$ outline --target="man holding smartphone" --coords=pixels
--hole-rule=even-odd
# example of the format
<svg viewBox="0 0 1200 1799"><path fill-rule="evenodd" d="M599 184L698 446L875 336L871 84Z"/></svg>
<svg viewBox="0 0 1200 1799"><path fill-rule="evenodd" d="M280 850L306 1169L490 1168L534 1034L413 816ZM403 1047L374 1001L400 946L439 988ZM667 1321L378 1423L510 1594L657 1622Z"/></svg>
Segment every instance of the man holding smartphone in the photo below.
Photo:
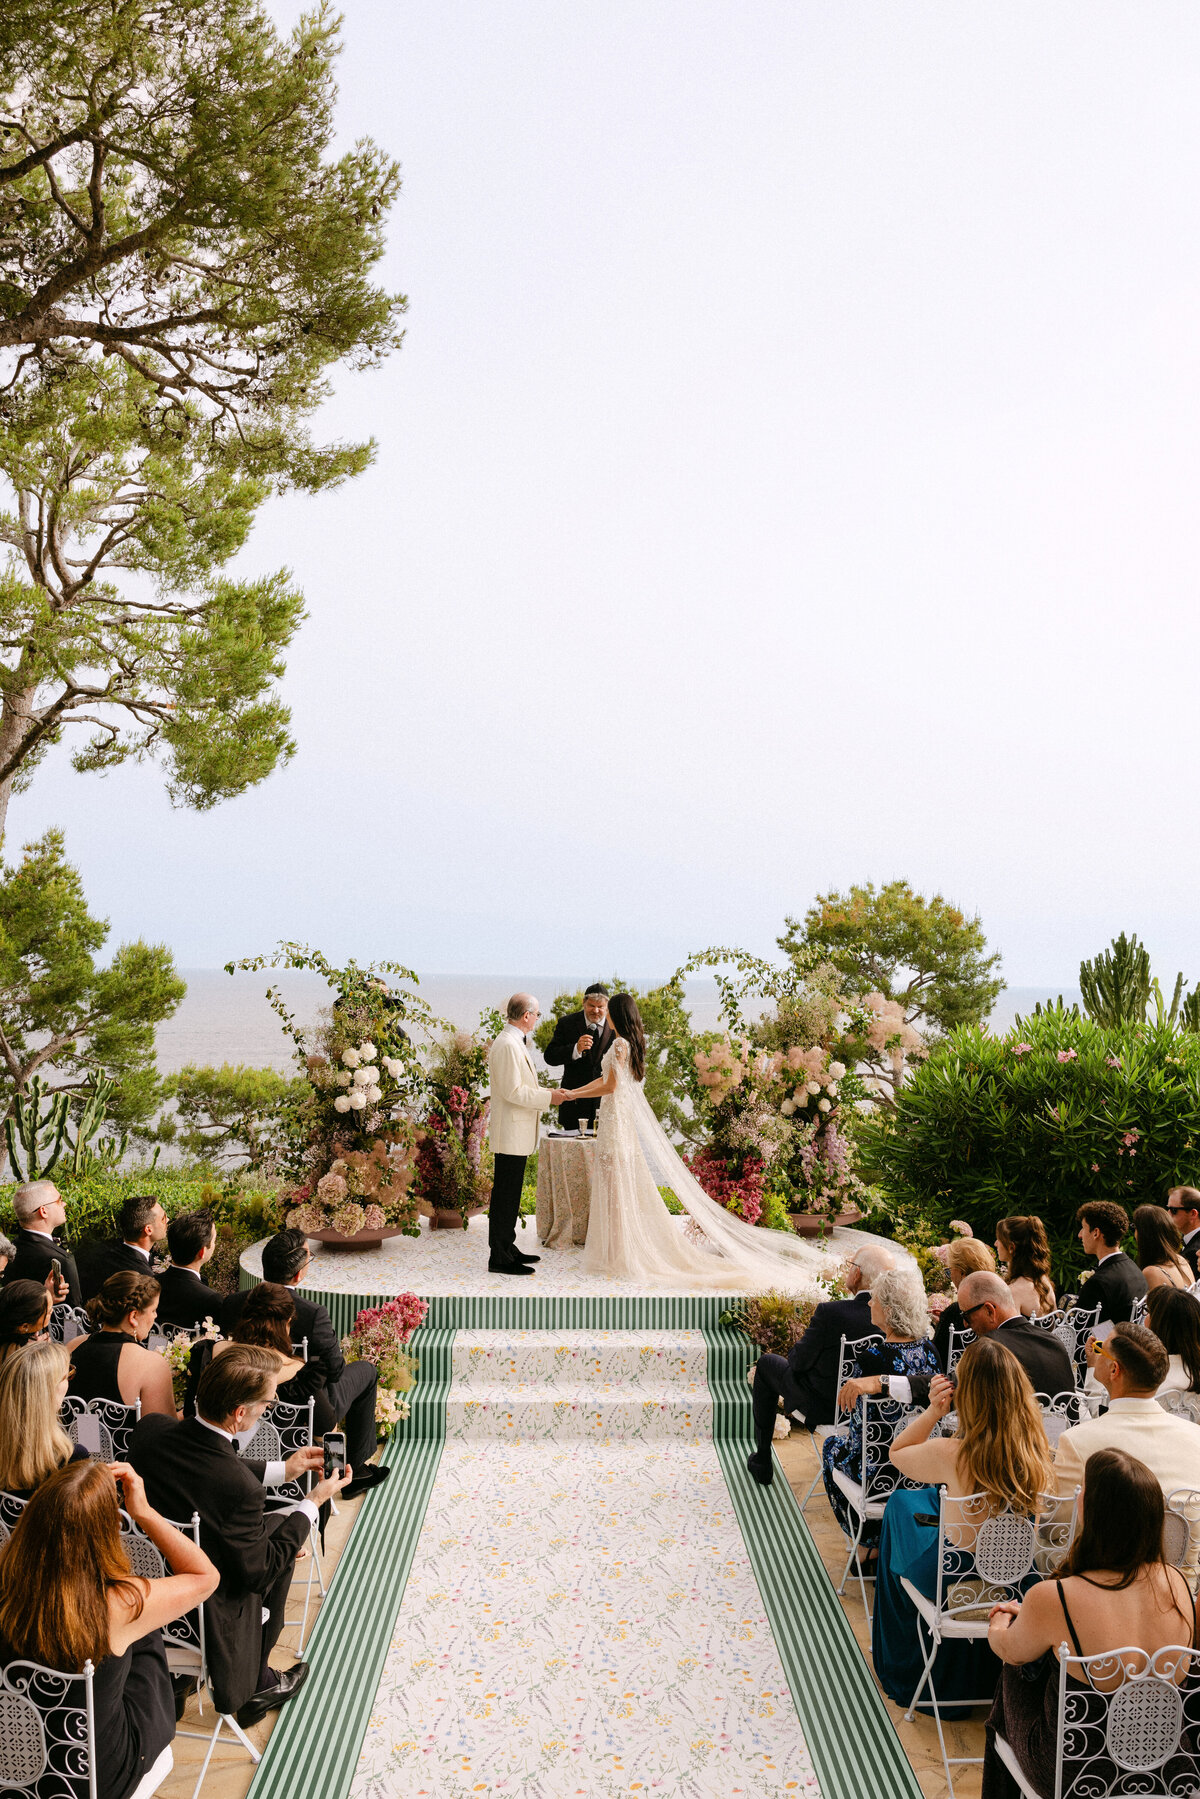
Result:
<svg viewBox="0 0 1200 1799"><path fill-rule="evenodd" d="M32 1280L47 1286L55 1304L67 1301L76 1307L83 1304L79 1278L74 1258L52 1234L66 1222L66 1209L61 1195L53 1182L42 1180L17 1186L12 1202L19 1226L16 1236L16 1252L2 1275L4 1284L17 1279Z"/></svg>

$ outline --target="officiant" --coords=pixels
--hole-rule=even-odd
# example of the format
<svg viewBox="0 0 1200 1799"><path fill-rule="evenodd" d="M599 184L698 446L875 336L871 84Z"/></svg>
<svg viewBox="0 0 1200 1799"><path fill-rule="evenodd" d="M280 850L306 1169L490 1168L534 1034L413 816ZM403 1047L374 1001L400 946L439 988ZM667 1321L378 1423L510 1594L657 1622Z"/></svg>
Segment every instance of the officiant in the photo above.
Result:
<svg viewBox="0 0 1200 1799"><path fill-rule="evenodd" d="M608 991L602 983L593 983L585 992L583 1010L570 1013L557 1021L553 1037L544 1053L544 1061L550 1068L563 1067L560 1086L566 1091L582 1087L601 1078L601 1060L613 1041L614 1033L607 1017ZM568 1101L558 1108L559 1125L564 1129L576 1129L581 1119L595 1121L600 1101L594 1097L583 1101Z"/></svg>

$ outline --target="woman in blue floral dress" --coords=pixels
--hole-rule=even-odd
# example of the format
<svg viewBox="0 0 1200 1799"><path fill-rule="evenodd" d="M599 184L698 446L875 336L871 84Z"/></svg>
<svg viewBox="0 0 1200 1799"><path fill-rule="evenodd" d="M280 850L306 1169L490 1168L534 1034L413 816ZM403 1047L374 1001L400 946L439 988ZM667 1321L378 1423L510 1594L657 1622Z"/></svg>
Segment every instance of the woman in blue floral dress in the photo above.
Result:
<svg viewBox="0 0 1200 1799"><path fill-rule="evenodd" d="M845 1496L835 1483L834 1474L840 1471L856 1482L861 1480L863 1451L861 1394L879 1395L883 1376L933 1376L941 1371L933 1345L926 1298L919 1275L909 1268L892 1269L874 1281L869 1309L873 1323L885 1333L883 1339L865 1339L859 1344L851 1373L838 1398L843 1411L854 1402L844 1433L827 1438L823 1447L823 1478L828 1497L843 1533L852 1537L854 1528ZM860 1542L873 1547L879 1537L880 1523L867 1521ZM874 1466L887 1459L887 1445L882 1445Z"/></svg>

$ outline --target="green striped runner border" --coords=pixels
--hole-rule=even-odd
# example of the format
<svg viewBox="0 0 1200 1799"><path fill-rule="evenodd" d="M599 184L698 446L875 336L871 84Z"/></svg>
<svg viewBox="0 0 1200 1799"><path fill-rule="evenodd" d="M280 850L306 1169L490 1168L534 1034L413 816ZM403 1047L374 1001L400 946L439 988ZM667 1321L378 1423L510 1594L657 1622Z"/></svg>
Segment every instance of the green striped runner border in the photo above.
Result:
<svg viewBox="0 0 1200 1799"><path fill-rule="evenodd" d="M422 1326L410 1343L421 1364L408 1421L395 1430L382 1459L393 1469L387 1484L364 1500L320 1610L307 1653L312 1668L302 1694L281 1712L250 1786L249 1799L345 1799L352 1780L441 1455L454 1331Z"/></svg>
<svg viewBox="0 0 1200 1799"><path fill-rule="evenodd" d="M778 1465L771 1488L760 1488L745 1466L754 1446L747 1369L756 1352L737 1331L720 1326L704 1333L709 1352L709 1382L714 1405L715 1447L824 1799L922 1799L921 1789L792 1492Z"/></svg>

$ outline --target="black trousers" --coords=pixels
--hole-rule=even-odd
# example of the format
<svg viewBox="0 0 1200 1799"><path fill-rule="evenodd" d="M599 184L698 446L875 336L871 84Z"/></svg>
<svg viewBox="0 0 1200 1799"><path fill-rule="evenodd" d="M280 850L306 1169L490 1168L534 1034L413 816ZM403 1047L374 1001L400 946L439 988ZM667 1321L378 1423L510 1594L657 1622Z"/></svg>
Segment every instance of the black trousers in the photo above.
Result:
<svg viewBox="0 0 1200 1799"><path fill-rule="evenodd" d="M275 1685L278 1677L269 1667L269 1656L284 1626L287 1597L294 1573L295 1562L293 1557L268 1592L263 1595L262 1604L269 1614L262 1627L262 1641L260 1665L256 1691L262 1691ZM290 1513L280 1512L274 1516L269 1513L264 1517L264 1529L269 1533L274 1531Z"/></svg>
<svg viewBox="0 0 1200 1799"><path fill-rule="evenodd" d="M364 1361L346 1363L343 1373L333 1385L326 1388L325 1395L336 1417L344 1419L347 1439L346 1458L356 1477L362 1472L377 1446L377 1434L375 1412L378 1371L372 1363Z"/></svg>
<svg viewBox="0 0 1200 1799"><path fill-rule="evenodd" d="M793 1376L786 1358L775 1354L763 1353L757 1362L752 1390L752 1400L757 1460L765 1466L770 1464L772 1440L779 1398L783 1398L785 1415L794 1423L793 1412L798 1411L807 1416L815 1398L810 1390Z"/></svg>
<svg viewBox="0 0 1200 1799"><path fill-rule="evenodd" d="M515 1248L515 1235L525 1171L528 1156L497 1153L494 1158L494 1177L489 1209L489 1259L502 1262L510 1260Z"/></svg>
<svg viewBox="0 0 1200 1799"><path fill-rule="evenodd" d="M561 1129L576 1129L581 1118L587 1119L589 1123L594 1122L597 1117L600 1101L598 1096L585 1100L564 1102L558 1109L558 1121Z"/></svg>

